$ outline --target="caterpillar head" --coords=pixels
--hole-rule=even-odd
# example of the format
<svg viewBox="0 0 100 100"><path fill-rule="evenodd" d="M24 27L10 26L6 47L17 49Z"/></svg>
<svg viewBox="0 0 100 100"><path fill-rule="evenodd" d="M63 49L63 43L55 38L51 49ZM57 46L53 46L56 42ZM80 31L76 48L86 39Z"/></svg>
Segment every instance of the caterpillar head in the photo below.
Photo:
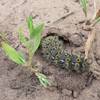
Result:
<svg viewBox="0 0 100 100"><path fill-rule="evenodd" d="M58 62L58 58L61 53L61 51L63 48L63 41L58 39L60 38L57 36L49 36L45 38L42 40L42 53L44 58L52 63L57 64Z"/></svg>

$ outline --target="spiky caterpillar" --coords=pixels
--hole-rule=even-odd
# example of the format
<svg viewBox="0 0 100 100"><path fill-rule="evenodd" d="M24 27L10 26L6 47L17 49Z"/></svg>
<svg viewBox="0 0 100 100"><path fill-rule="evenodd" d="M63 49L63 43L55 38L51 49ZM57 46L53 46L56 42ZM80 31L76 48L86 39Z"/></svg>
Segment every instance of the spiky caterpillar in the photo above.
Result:
<svg viewBox="0 0 100 100"><path fill-rule="evenodd" d="M49 36L45 37L42 41L42 52L43 56L45 59L46 60L52 64L54 64L54 65L65 69L69 71L73 71L77 73L82 73L88 71L89 67L88 68L88 64L83 57L80 56L67 53L66 49L65 51L64 49L64 45L63 40L59 39L59 36Z"/></svg>

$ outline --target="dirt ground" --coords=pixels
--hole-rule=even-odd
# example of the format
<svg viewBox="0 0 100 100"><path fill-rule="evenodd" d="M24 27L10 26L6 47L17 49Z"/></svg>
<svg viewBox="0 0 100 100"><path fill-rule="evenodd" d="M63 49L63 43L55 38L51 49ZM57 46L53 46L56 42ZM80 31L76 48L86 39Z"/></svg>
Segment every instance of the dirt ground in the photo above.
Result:
<svg viewBox="0 0 100 100"><path fill-rule="evenodd" d="M60 69L52 65L51 65L42 58L41 53L40 55L41 50L37 53L33 59L34 62L36 62L42 72L48 76L48 77L51 81L53 85L50 88L46 89L41 86L38 81L34 74L30 72L30 71L19 66L7 59L5 55L1 49L0 50L0 100L100 100L100 76L96 77L95 72L96 72L100 73L99 66L100 68L100 33L100 25L99 23L96 27L96 38L90 53L89 58L91 68L95 68L95 71L89 73L85 73L81 75L77 75L73 73L70 74L63 69ZM23 27L24 30L25 28L25 32L27 31L26 18L30 15L32 16L35 23L41 22L45 23L45 30L43 34L50 32L54 33L58 33L59 35L69 39L71 43L71 45L66 45L66 48L70 53L71 49L76 53L83 53L84 51L84 45L87 39L88 33L90 32L83 29L84 23L85 18L79 3L78 0L0 0L0 32L8 33L8 37L15 48L18 44L18 41L16 35L19 27ZM93 8L93 0L88 0L92 2L89 3L88 16L88 20L92 15L94 11ZM100 0L96 0L97 6L97 8L100 8Z"/></svg>

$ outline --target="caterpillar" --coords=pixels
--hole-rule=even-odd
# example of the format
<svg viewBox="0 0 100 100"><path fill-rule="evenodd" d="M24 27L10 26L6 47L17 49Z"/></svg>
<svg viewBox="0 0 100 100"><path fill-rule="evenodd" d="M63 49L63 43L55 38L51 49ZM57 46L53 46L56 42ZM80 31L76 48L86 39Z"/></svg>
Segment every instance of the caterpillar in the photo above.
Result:
<svg viewBox="0 0 100 100"><path fill-rule="evenodd" d="M42 41L42 45L41 43L42 47L42 54L44 59L50 63L54 65L67 70L68 71L76 72L77 73L81 73L85 72L89 70L89 67L87 61L85 61L84 57L78 56L80 55L70 54L66 51L68 50L65 50L64 46L64 42L63 40L58 37L60 36L49 36L45 37Z"/></svg>

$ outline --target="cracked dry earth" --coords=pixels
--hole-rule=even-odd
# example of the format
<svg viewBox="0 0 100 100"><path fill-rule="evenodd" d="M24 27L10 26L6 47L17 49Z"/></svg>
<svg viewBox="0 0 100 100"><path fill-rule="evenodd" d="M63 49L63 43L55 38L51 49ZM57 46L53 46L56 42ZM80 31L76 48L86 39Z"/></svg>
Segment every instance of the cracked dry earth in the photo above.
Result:
<svg viewBox="0 0 100 100"><path fill-rule="evenodd" d="M100 100L100 77L99 75L95 75L95 71L96 72L100 73L100 33L100 25L99 23L96 27L96 38L90 53L89 56L90 67L95 69L91 72L80 75L73 74L75 73L70 74L63 69L58 68L52 65L51 65L43 59L41 54L38 52L33 59L39 67L42 72L48 76L48 77L51 81L53 85L53 86L47 89L43 88L39 83L36 77L28 70L23 68L8 60L1 49L0 50L0 100ZM73 51L73 53L84 53L84 45L87 39L88 33L90 32L83 29L84 23L84 15L80 6L78 0L0 0L0 32L8 33L8 37L14 47L18 46L18 41L16 35L19 27L24 27L26 33L27 31L26 18L30 15L31 15L36 23L39 22L44 22L46 27L44 32L43 35L45 35L45 33L56 33L63 37L64 38L69 40L70 44L66 44L66 50L69 52ZM88 0L90 1L89 8L88 18L92 17L93 11L93 0ZM100 7L100 0L96 0L98 10Z"/></svg>

